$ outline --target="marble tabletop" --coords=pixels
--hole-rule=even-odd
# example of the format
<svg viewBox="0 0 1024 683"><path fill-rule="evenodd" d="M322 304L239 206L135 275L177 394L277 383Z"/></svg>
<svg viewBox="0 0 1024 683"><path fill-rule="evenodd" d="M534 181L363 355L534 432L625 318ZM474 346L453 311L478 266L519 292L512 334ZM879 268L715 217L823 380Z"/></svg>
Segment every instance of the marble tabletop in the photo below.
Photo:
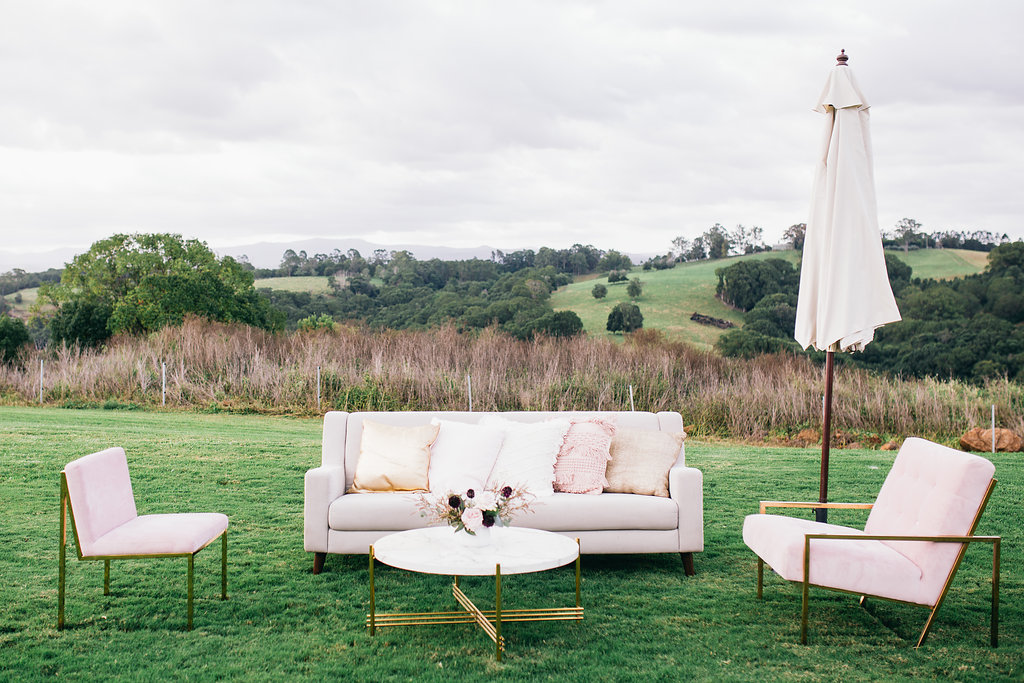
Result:
<svg viewBox="0 0 1024 683"><path fill-rule="evenodd" d="M495 575L495 566L500 564L501 574L506 575L543 571L568 564L576 560L580 552L576 540L552 532L518 527L496 527L489 529L490 542L486 544L448 526L439 526L399 532L383 537L373 544L375 558L386 565L421 573L461 576Z"/></svg>

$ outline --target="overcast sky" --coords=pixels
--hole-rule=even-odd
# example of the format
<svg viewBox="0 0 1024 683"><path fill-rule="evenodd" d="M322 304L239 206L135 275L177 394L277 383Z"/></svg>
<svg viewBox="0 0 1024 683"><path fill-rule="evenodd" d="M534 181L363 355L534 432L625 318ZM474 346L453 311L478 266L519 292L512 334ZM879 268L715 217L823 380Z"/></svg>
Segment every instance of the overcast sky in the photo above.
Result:
<svg viewBox="0 0 1024 683"><path fill-rule="evenodd" d="M886 230L906 215L930 230L982 229L1024 238L1024 81L1021 64L1024 3L1014 0L894 0L752 2L660 0L582 1L104 0L97 2L0 0L0 269L29 252L88 245L115 232L169 231L204 240L212 247L319 237L357 237L380 243L511 248L586 244L629 251L666 252L676 235L696 236L716 223L762 227L768 241L778 240L786 226L807 220L813 163L824 117L811 111L842 47L871 106L880 225Z"/></svg>

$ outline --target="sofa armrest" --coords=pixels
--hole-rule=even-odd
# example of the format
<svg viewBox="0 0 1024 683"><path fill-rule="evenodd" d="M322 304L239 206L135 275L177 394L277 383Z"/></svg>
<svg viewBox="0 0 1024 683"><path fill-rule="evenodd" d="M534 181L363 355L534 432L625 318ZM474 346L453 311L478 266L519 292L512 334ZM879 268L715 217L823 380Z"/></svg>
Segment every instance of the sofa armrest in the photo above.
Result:
<svg viewBox="0 0 1024 683"><path fill-rule="evenodd" d="M680 552L702 551L704 546L703 511L703 476L700 470L682 465L676 465L669 470L669 489L670 497L675 500L679 508Z"/></svg>
<svg viewBox="0 0 1024 683"><path fill-rule="evenodd" d="M307 552L327 552L328 534L328 511L331 504L344 493L345 476L343 467L320 467L306 471L304 493L304 547Z"/></svg>

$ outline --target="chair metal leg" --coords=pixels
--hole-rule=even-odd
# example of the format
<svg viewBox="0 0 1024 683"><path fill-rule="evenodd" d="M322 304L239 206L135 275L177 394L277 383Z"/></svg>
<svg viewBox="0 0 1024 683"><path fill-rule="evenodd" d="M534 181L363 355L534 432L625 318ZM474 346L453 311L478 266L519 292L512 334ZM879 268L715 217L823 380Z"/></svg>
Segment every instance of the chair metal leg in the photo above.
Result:
<svg viewBox="0 0 1024 683"><path fill-rule="evenodd" d="M110 560L104 560L104 595L109 597L110 593Z"/></svg>
<svg viewBox="0 0 1024 683"><path fill-rule="evenodd" d="M762 558L758 557L757 562L757 598L762 600L763 594L763 583L764 563Z"/></svg>
<svg viewBox="0 0 1024 683"><path fill-rule="evenodd" d="M997 539L993 545L992 608L990 632L990 641L993 648L998 647L998 608L1001 541Z"/></svg>
<svg viewBox="0 0 1024 683"><path fill-rule="evenodd" d="M225 530L222 536L222 591L222 600L228 600L227 591L227 530Z"/></svg>
<svg viewBox="0 0 1024 683"><path fill-rule="evenodd" d="M808 616L809 606L809 581L810 559L810 538L805 535L805 544L803 558L802 606L801 611L801 644L807 645Z"/></svg>
<svg viewBox="0 0 1024 683"><path fill-rule="evenodd" d="M58 605L57 628L59 630L63 629L64 623L66 564L66 514L67 500L66 485L62 479L61 489L60 510L59 561L58 576Z"/></svg>
<svg viewBox="0 0 1024 683"><path fill-rule="evenodd" d="M187 584L187 630L191 631L193 627L193 585L194 563L194 554L188 555Z"/></svg>

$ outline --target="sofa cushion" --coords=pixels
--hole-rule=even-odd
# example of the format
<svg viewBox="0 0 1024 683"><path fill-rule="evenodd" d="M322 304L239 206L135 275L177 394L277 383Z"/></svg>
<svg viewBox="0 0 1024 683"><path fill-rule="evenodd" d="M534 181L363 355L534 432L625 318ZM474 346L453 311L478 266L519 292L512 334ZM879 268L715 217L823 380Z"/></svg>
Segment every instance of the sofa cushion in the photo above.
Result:
<svg viewBox="0 0 1024 683"><path fill-rule="evenodd" d="M604 491L669 497L668 473L678 457L685 435L682 431L673 433L647 430L617 429L611 441L610 456L606 472L607 484Z"/></svg>
<svg viewBox="0 0 1024 683"><path fill-rule="evenodd" d="M538 497L545 497L553 494L554 469L556 459L570 425L569 419L555 419L534 423L527 423L505 419L495 415L487 415L481 419L480 424L500 428L504 431L504 439L489 480L489 486L511 486L524 489Z"/></svg>
<svg viewBox="0 0 1024 683"><path fill-rule="evenodd" d="M674 500L666 498L613 493L604 493L597 495L581 495L565 493L556 493L552 496L533 501L528 511L519 513L512 519L512 525L553 531L628 530L632 529L655 530L671 530L678 528L679 514L678 506Z"/></svg>
<svg viewBox="0 0 1024 683"><path fill-rule="evenodd" d="M613 418L596 417L587 419L570 419L570 427L556 459L554 489L559 492L589 494L600 494L607 484L605 475L610 454L610 444L615 431L615 422Z"/></svg>
<svg viewBox="0 0 1024 683"><path fill-rule="evenodd" d="M328 524L331 529L350 531L371 531L375 530L398 531L427 526L427 521L421 514L417 495L412 493L378 492L374 493L353 493L342 495L330 505L328 513Z"/></svg>
<svg viewBox="0 0 1024 683"><path fill-rule="evenodd" d="M470 489L483 490L493 467L505 435L502 429L434 418L430 423L439 426L437 438L430 448L430 459L428 473L429 489L434 492L456 492L461 494Z"/></svg>
<svg viewBox="0 0 1024 683"><path fill-rule="evenodd" d="M427 489L430 447L438 436L439 426L430 424L406 427L363 421L359 456L352 487L352 491L414 491Z"/></svg>

